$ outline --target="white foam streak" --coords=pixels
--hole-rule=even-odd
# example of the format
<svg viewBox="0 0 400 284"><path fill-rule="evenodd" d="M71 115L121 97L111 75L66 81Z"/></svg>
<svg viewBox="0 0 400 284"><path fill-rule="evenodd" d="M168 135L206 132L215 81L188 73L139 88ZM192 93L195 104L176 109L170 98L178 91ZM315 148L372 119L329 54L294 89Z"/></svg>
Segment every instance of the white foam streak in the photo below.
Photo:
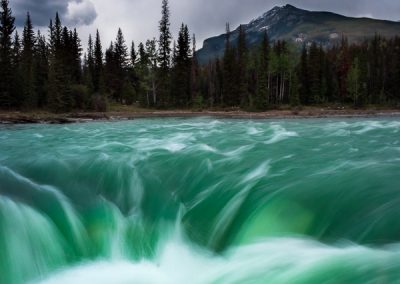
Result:
<svg viewBox="0 0 400 284"><path fill-rule="evenodd" d="M273 131L272 136L270 139L264 142L266 144L273 144L287 139L293 137L297 137L299 136L297 132L291 131L286 130L286 129L279 125L272 125L271 127Z"/></svg>
<svg viewBox="0 0 400 284"><path fill-rule="evenodd" d="M396 264L395 260L399 260L399 248L393 247L389 250L375 250L360 246L351 245L343 247L332 247L308 240L295 238L281 238L279 239L267 239L257 243L233 249L224 256L216 256L199 249L185 245L185 243L176 239L169 241L154 262L145 261L134 263L127 261L101 261L86 264L67 270L37 284L82 284L86 283L107 284L111 283L116 284L134 283L145 284L181 284L192 283L196 284L219 283L235 284L246 283L307 283L307 279L312 280L312 271L325 271L331 262L333 271L339 266L349 270L348 264L354 267L364 267L363 271L355 269L349 273L360 275L379 267L380 273L385 273L389 276L392 271L399 268L400 264ZM329 281L332 274L326 274L317 280ZM381 265L386 261L391 261L391 266ZM374 282L374 278L370 276L370 280Z"/></svg>

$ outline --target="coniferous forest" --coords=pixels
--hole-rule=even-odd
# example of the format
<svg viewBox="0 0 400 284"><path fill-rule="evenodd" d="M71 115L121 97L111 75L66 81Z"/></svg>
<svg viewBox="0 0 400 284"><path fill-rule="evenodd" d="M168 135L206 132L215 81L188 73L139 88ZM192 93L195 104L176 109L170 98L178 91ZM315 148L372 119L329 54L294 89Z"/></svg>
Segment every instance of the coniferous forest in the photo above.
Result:
<svg viewBox="0 0 400 284"><path fill-rule="evenodd" d="M88 39L88 48L84 51L77 31L63 25L58 13L49 23L47 35L35 32L30 15L27 13L22 35L16 31L15 22L8 0L1 0L0 15L0 108L6 110L32 110L41 109L57 112L66 112L78 110L106 111L109 104L114 103L151 108L239 108L247 110L266 110L285 105L295 106L332 104L349 105L356 107L371 105L399 106L400 102L400 37L388 39L378 35L361 43L350 44L344 35L340 44L327 48L317 43L307 43L303 47L284 41L271 42L266 31L262 43L256 48L248 47L244 30L240 26L237 42L231 42L229 23L226 27L226 43L224 56L200 65L196 57L196 38L183 23L175 40L170 29L170 12L168 0L162 0L162 17L159 23L159 37L137 44L125 40L122 30L118 29L116 38L108 47L102 44L99 31Z"/></svg>

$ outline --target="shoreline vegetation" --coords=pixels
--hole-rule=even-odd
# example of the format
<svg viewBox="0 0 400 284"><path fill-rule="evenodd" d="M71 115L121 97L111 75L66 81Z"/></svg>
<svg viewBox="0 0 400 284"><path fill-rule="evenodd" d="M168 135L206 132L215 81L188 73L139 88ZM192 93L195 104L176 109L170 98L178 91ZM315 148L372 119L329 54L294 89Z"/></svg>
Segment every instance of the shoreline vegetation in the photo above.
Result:
<svg viewBox="0 0 400 284"><path fill-rule="evenodd" d="M286 109L272 110L264 112L251 112L242 110L226 109L214 110L210 109L206 110L186 110L184 109L176 110L134 109L127 109L129 108L111 110L107 112L81 112L55 113L43 111L31 112L7 111L0 112L0 124L63 124L82 123L98 121L115 121L132 120L146 118L186 118L209 117L228 119L297 119L320 118L362 118L385 117L400 117L400 109L382 108L375 108L353 109L325 107L308 107L300 109Z"/></svg>
<svg viewBox="0 0 400 284"><path fill-rule="evenodd" d="M125 119L142 117L187 116L209 116L241 118L362 116L397 114L400 106L400 37L384 38L377 34L372 38L357 43L349 42L345 35L333 46L325 46L317 42L304 42L302 47L290 41L272 39L266 30L259 46L250 46L244 27L238 27L238 37L234 38L228 22L226 28L225 52L222 56L202 65L198 61L195 35L191 36L188 26L183 23L176 39L170 29L170 10L168 0L162 0L161 19L159 23L159 37L136 45L133 41L128 45L120 28L116 38L107 49L103 48L99 31L89 38L86 53L82 47L82 42L76 29L64 26L58 13L49 24L47 34L36 33L28 10L21 38L16 30L15 18L7 0L0 0L0 121L4 123L27 123L44 122L65 123L104 119Z"/></svg>

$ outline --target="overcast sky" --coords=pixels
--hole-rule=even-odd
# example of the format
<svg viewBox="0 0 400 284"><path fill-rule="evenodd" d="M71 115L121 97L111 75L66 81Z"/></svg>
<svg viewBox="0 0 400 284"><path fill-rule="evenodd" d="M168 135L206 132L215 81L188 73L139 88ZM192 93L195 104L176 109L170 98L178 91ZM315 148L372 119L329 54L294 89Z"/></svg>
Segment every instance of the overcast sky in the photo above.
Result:
<svg viewBox="0 0 400 284"><path fill-rule="evenodd" d="M50 17L54 17L56 10L60 13L63 23L71 27L77 27L82 40L86 42L89 33L94 34L98 27L104 46L108 46L109 42L115 38L118 27L122 28L125 38L129 42L133 40L138 43L147 39L158 36L158 22L160 18L161 0L9 0L17 20L17 24L22 26L27 11L30 11L35 27L47 27ZM198 41L198 48L202 46L202 42L205 38L223 33L226 22L230 22L233 29L242 23L247 23L275 6L281 6L287 4L291 4L300 8L319 11L323 10L335 12L350 16L364 16L399 21L400 17L400 0L287 0L283 1L277 0L170 0L172 30L175 37L179 26L183 22L188 24L190 31L196 34Z"/></svg>

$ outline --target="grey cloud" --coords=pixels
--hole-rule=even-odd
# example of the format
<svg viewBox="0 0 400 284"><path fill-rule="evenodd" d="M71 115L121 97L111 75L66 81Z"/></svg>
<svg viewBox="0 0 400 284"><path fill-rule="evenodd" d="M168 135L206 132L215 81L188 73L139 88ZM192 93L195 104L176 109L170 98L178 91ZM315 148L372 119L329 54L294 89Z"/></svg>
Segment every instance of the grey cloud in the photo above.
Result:
<svg viewBox="0 0 400 284"><path fill-rule="evenodd" d="M224 32L226 22L230 22L233 29L261 15L275 6L282 6L286 4L291 4L297 7L309 10L330 11L350 16L365 16L396 21L400 20L400 0L394 0L266 0L170 0L172 29L175 38L182 22L188 24L190 31L196 34L198 48L202 47L202 41L207 38ZM158 22L160 18L161 0L31 0L9 0L20 24L24 21L26 10L30 10L35 26L47 26L49 18L53 17L57 10L62 17L63 23L79 27L78 31L82 37L83 43L87 42L88 33L94 34L98 27L105 47L115 37L118 27L122 28L127 42L133 40L137 43L153 37L158 37Z"/></svg>
<svg viewBox="0 0 400 284"><path fill-rule="evenodd" d="M91 1L87 0L82 0L78 1L73 1L69 3L68 13L67 11L66 19L69 25L77 26L81 26L88 25L92 24L97 17L97 13L94 5Z"/></svg>
<svg viewBox="0 0 400 284"><path fill-rule="evenodd" d="M34 26L48 26L50 18L54 18L56 12L58 12L64 24L69 25L81 26L82 25L89 25L93 23L97 16L97 13L93 3L89 0L14 0L10 1L11 7L16 18L16 22L17 26L23 26L26 17L26 13L29 12L31 16Z"/></svg>

